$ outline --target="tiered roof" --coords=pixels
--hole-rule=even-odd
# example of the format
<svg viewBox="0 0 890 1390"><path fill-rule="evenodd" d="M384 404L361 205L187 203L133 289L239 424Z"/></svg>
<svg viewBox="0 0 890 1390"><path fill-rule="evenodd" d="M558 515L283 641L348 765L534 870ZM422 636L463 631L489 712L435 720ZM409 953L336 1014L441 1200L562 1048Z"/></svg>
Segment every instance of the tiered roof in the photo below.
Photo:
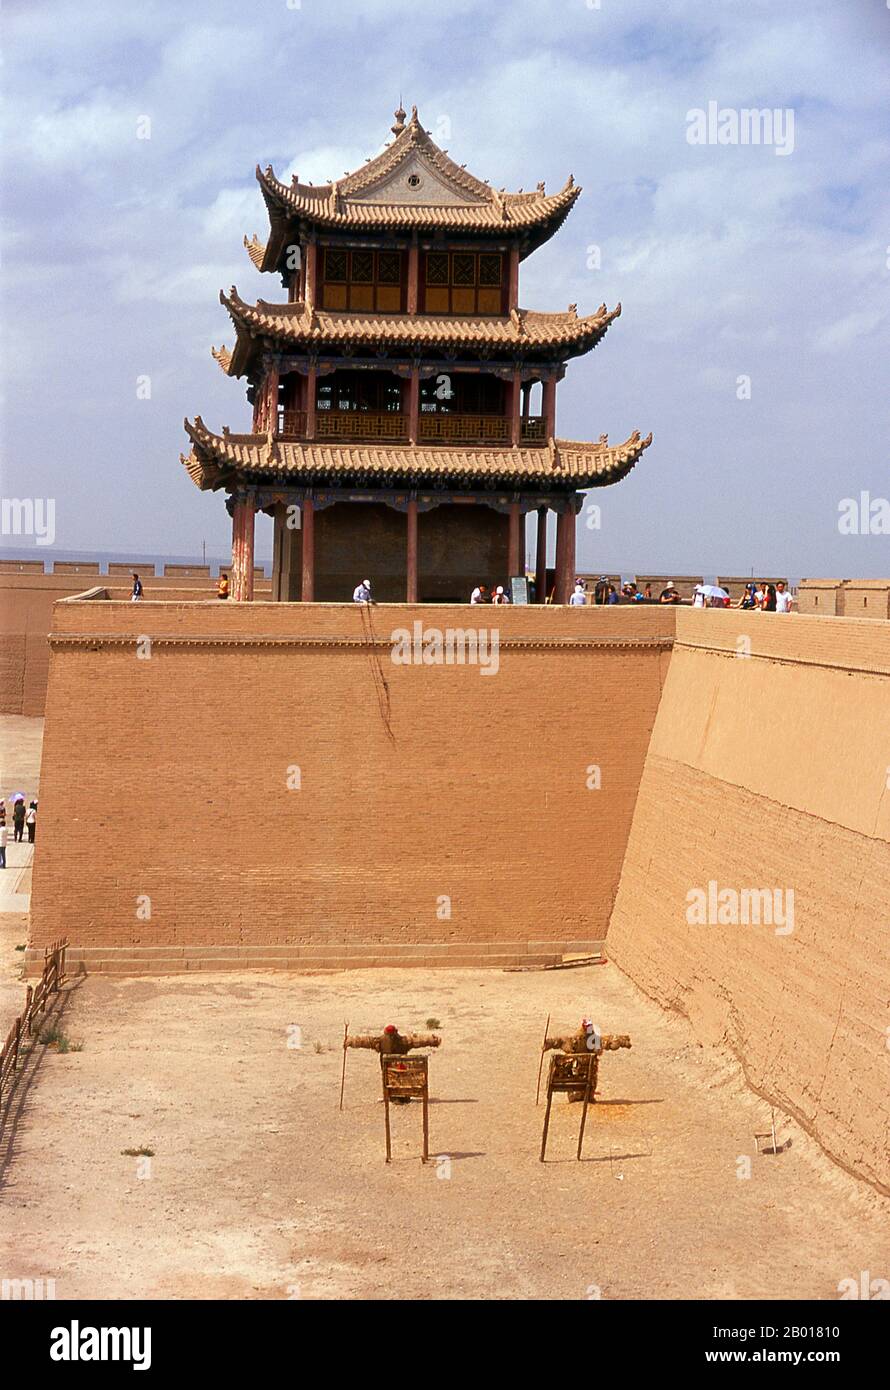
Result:
<svg viewBox="0 0 890 1390"><path fill-rule="evenodd" d="M548 196L542 182L533 192L496 190L455 163L423 129L415 106L407 125L401 108L396 114L393 139L376 158L369 159L361 169L324 185L302 184L296 175L289 185L278 181L271 166L255 172L269 213L271 229L268 244L245 243L255 264L263 271L278 271L294 222L328 230L389 233L448 231L502 237L520 234L520 255L526 255L558 230L581 191L570 176L561 191Z"/></svg>
<svg viewBox="0 0 890 1390"><path fill-rule="evenodd" d="M205 491L230 486L235 480L278 480L298 485L374 482L382 485L410 479L432 483L486 486L495 478L501 486L572 490L614 484L629 473L653 439L635 431L622 445L610 446L605 435L596 443L554 439L546 447L430 446L327 442L301 443L278 441L269 435L211 433L200 417L183 423L192 443L191 455L179 457L197 486Z"/></svg>
<svg viewBox="0 0 890 1390"><path fill-rule="evenodd" d="M594 314L578 317L576 304L559 314L520 309L500 318L330 312L310 309L302 302L274 304L261 300L254 306L243 301L233 286L228 296L220 292L220 302L227 308L238 335L234 351L212 349L213 355L227 375L240 376L253 358L257 338L268 338L281 347L302 348L325 346L412 348L508 349L512 357L551 350L562 359L590 351L602 339L611 323L621 314L621 304L609 311L603 303Z"/></svg>

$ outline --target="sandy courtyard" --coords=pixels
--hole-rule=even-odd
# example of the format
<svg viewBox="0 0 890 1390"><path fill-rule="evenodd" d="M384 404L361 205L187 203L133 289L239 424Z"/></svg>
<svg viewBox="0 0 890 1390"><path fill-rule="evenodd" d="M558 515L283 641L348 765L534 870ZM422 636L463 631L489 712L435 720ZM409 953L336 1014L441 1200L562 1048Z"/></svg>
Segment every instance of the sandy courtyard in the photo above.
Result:
<svg viewBox="0 0 890 1390"><path fill-rule="evenodd" d="M732 1064L719 1065L693 1042L684 1022L665 1017L614 965L543 973L380 971L305 976L258 974L126 980L95 976L72 982L60 1003L63 1030L84 1049L62 1055L39 1046L20 1079L0 1143L4 1276L55 1278L57 1298L469 1299L716 1298L836 1299L839 1280L890 1265L890 1203L837 1169L793 1123L779 1123L780 1154L758 1156L753 1135L769 1129L769 1109L743 1088ZM431 1060L431 1145L437 1161L421 1166L419 1105L394 1111L394 1163L385 1167L378 1063L374 1055L350 1050L344 1114L337 1112L343 1021L359 1032L388 1022L422 1030L431 1016L441 1020L442 1047ZM587 1011L605 1030L631 1033L633 1049L605 1055L600 1067L601 1099L590 1114L583 1163L573 1159L579 1109L556 1097L547 1165L537 1162L543 1109L533 1105L538 1048L547 1011L557 1025L573 1025ZM144 1148L155 1151L146 1176L123 1150Z"/></svg>

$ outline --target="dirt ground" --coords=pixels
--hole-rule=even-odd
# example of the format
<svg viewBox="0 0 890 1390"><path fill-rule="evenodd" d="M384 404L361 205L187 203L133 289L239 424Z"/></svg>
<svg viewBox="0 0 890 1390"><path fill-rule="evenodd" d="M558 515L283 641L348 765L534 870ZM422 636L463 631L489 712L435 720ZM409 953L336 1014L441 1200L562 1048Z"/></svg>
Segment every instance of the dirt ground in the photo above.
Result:
<svg viewBox="0 0 890 1390"><path fill-rule="evenodd" d="M837 1298L840 1279L890 1270L890 1203L836 1168L794 1124L779 1119L779 1154L757 1154L754 1135L770 1130L770 1109L744 1089L734 1066L697 1047L683 1021L667 1017L612 965L544 973L379 971L300 976L255 973L125 980L94 976L73 981L58 1002L62 1029L84 1049L63 1054L38 1046L21 1075L0 1141L3 1277L55 1278L57 1297L274 1299ZM556 1097L547 1164L538 1161L543 1108L534 1104L538 1049L547 1012L556 1026L572 1026L587 1012L605 1031L630 1032L634 1047L602 1058L600 1099L590 1114L582 1163L574 1160L579 1109ZM420 1030L435 1016L444 1044L431 1058L431 1164L420 1163L421 1117L417 1103L394 1110L394 1163L386 1167L379 1069L375 1055L349 1051L344 1113L337 1107L344 1020L357 1032L391 1023ZM150 1163L123 1150L151 1148Z"/></svg>

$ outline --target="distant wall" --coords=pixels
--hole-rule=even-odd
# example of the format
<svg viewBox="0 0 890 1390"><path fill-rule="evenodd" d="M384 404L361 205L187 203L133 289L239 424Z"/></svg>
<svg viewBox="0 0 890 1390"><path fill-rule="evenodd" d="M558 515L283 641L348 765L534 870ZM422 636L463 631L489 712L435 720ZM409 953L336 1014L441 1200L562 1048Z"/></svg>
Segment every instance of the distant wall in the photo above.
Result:
<svg viewBox="0 0 890 1390"><path fill-rule="evenodd" d="M105 584L113 597L128 598L132 587L129 568L116 564L109 567L109 575L100 577L98 564L57 562L52 573L43 573L43 562L22 562L0 561L0 713L39 716L44 713L49 658L48 635L51 627L53 604L59 599L76 595L92 585ZM165 575L154 578L151 567L138 567L147 599L160 596L179 601L204 601L215 597L217 583L206 575L192 577L176 572L179 567L169 566ZM260 579L256 590L259 595L269 591L269 580Z"/></svg>
<svg viewBox="0 0 890 1390"><path fill-rule="evenodd" d="M31 945L38 948L65 931L76 947L156 949L206 945L249 950L270 945L354 949L356 944L430 951L517 953L585 949L602 938L610 915L640 777L668 661L674 614L661 608L493 608L326 605L74 602L56 605L41 784L41 851L34 864ZM440 630L498 626L498 673L485 676L478 665L393 665L390 634L417 621ZM139 659L136 637L151 636L151 657ZM151 903L150 921L136 915L143 894ZM602 788L588 787L593 766L602 767ZM288 787L298 767L300 790Z"/></svg>
<svg viewBox="0 0 890 1390"><path fill-rule="evenodd" d="M837 1161L890 1192L890 1052L887 1048L890 917L890 628L862 620L680 610L671 663L644 771L608 938L609 955L662 1005L688 1016L703 1042L728 1044L739 1057L751 1086L799 1119ZM693 924L686 920L690 890L779 889L783 909L793 889L793 932L779 936L772 925Z"/></svg>
<svg viewBox="0 0 890 1390"><path fill-rule="evenodd" d="M857 579L831 579L817 578L801 580L798 592L798 606L801 613L814 615L860 617L872 619L887 619L890 615L890 579L861 580Z"/></svg>

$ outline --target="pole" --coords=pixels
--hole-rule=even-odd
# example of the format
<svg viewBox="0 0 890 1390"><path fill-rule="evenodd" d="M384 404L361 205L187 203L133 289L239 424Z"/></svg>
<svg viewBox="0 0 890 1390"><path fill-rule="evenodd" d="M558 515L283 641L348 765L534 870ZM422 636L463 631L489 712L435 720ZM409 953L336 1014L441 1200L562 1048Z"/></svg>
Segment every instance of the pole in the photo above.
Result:
<svg viewBox="0 0 890 1390"><path fill-rule="evenodd" d="M543 1038L537 1079L536 1096L536 1107L539 1102L540 1085L545 1051L545 1046L548 1034L550 1019L551 1016L548 1012Z"/></svg>
<svg viewBox="0 0 890 1390"><path fill-rule="evenodd" d="M348 1033L348 1021L344 1025L343 1055L339 1104L339 1109L342 1113L343 1106L345 1082L347 1054L347 1047L346 1045Z"/></svg>

